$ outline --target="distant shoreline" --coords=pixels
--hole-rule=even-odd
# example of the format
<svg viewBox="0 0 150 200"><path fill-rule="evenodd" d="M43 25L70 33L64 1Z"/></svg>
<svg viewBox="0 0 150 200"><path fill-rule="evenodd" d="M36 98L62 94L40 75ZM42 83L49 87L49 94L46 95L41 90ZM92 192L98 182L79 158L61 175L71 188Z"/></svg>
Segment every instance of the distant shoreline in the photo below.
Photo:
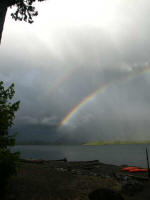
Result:
<svg viewBox="0 0 150 200"><path fill-rule="evenodd" d="M85 145L93 146L100 145L115 145L130 144L150 144L150 140L147 140L143 141L94 141L82 144Z"/></svg>
<svg viewBox="0 0 150 200"><path fill-rule="evenodd" d="M43 143L37 142L39 143L33 142L34 143L30 142L32 143L28 142L30 143L22 142L17 142L16 145L46 145L44 146L48 145L52 145L53 146L58 145L62 146L60 145L67 145L65 146L69 145L67 146L72 145L91 146L95 146L110 145L115 145L130 144L150 144L150 140L146 140L142 141L93 141L85 143L77 144L67 144L63 143L65 144L55 143Z"/></svg>

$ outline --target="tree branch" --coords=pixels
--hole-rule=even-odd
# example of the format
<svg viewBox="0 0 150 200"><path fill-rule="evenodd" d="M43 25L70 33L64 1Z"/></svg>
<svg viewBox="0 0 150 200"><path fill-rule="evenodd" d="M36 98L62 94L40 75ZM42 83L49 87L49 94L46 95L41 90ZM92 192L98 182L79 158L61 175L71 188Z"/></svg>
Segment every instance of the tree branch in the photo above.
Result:
<svg viewBox="0 0 150 200"><path fill-rule="evenodd" d="M7 2L7 7L10 7L16 4L18 2L15 0L7 0L8 4Z"/></svg>

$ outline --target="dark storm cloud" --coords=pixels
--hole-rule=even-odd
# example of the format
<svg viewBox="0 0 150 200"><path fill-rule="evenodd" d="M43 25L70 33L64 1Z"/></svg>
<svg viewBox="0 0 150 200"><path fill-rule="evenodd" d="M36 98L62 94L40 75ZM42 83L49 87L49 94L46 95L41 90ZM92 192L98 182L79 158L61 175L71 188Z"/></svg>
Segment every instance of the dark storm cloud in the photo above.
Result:
<svg viewBox="0 0 150 200"><path fill-rule="evenodd" d="M31 33L25 34L20 37L8 34L1 47L0 60L0 79L5 81L8 86L11 82L15 82L16 94L16 99L21 99L21 106L16 118L16 128L18 127L20 133L19 138L24 138L26 133L28 140L37 138L44 140L69 141L87 141L101 139L145 139L149 138L149 128L150 111L149 107L150 101L149 89L150 83L149 72L138 75L129 80L128 79L121 82L112 84L108 88L97 95L89 102L84 105L69 122L68 125L59 130L56 128L60 122L74 107L80 103L82 99L90 94L99 87L118 78L145 66L149 66L150 60L149 54L150 50L150 43L149 36L150 32L149 13L150 3L146 0L132 3L130 7L127 3L120 3L119 23L114 24L114 28L118 26L118 30L116 34L102 28L91 26L64 28L61 33L57 33L56 44L54 48L48 39L45 43L44 38L40 38L35 34ZM136 13L134 10L136 6Z"/></svg>

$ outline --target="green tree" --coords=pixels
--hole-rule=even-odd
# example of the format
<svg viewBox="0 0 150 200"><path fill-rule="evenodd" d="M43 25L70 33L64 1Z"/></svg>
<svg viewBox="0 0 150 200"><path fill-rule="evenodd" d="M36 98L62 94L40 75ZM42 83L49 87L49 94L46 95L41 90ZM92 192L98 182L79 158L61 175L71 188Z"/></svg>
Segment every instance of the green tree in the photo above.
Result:
<svg viewBox="0 0 150 200"><path fill-rule="evenodd" d="M11 135L9 133L9 129L13 126L13 122L15 118L15 112L18 110L20 102L19 101L15 102L12 102L15 92L14 88L14 84L11 84L6 90L2 81L0 81L0 193L2 193L6 187L11 176L16 174L17 172L17 168L19 161L19 152L13 153L10 151L10 147L14 145L15 143L15 134Z"/></svg>
<svg viewBox="0 0 150 200"><path fill-rule="evenodd" d="M22 20L26 22L32 23L33 21L33 17L38 15L38 13L33 5L34 2L39 1L37 2L46 1L44 0L0 0L0 44L1 42L1 41L3 29L4 24L7 11L8 8L14 6L18 7L17 8L15 12L11 14L11 15L14 20L18 20L22 21Z"/></svg>

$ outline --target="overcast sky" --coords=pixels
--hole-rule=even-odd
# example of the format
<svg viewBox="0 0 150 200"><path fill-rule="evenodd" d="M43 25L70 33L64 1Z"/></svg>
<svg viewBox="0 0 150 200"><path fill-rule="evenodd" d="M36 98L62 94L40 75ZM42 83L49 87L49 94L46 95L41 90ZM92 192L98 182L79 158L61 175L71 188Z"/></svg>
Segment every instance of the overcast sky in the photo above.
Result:
<svg viewBox="0 0 150 200"><path fill-rule="evenodd" d="M150 139L150 70L142 70L150 66L150 23L149 19L150 1L146 0L72 0L46 0L48 1L36 4L36 7L39 12L39 16L34 19L36 21L32 25L22 22L16 22L11 19L10 14L13 10L8 10L2 41L0 52L0 80L3 80L8 85L13 82L15 83L16 96L21 102L20 109L17 114L15 124L19 131L19 135L20 139L35 140L57 140L62 141L66 140L75 141L130 139ZM108 86L95 95L78 108L61 127L59 125L65 117L87 97L96 90L104 85ZM120 81L116 81L119 77L125 77ZM125 78L131 73L133 75L129 78Z"/></svg>

